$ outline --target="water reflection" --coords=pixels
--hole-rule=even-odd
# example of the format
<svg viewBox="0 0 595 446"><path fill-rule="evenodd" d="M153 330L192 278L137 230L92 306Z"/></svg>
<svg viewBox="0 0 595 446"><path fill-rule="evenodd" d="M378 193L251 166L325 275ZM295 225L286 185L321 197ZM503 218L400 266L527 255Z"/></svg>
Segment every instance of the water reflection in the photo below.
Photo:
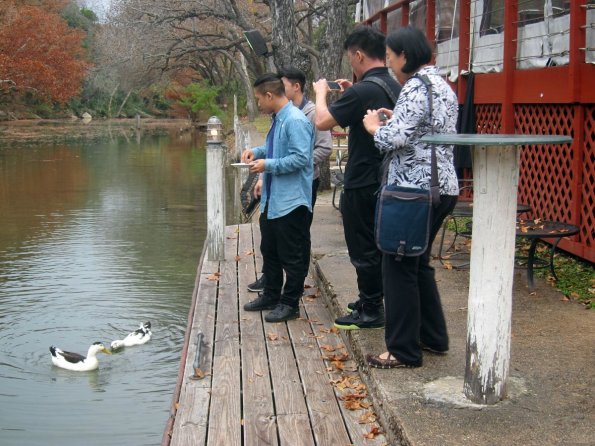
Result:
<svg viewBox="0 0 595 446"><path fill-rule="evenodd" d="M0 445L158 445L168 417L198 260L206 232L205 161L204 141L166 136L143 136L139 145L135 138L114 138L99 142L0 147ZM48 349L50 345L85 354L91 342L120 339L146 319L152 322L153 339L145 345L128 348L113 355L99 355L100 369L90 372L70 372L52 366Z"/></svg>

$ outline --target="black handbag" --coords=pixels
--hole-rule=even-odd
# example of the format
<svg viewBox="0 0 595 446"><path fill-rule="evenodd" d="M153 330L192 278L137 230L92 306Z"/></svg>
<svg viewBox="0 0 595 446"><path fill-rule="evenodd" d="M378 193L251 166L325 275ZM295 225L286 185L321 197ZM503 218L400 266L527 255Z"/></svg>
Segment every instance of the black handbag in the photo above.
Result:
<svg viewBox="0 0 595 446"><path fill-rule="evenodd" d="M379 250L387 254L395 255L397 261L405 257L422 255L427 249L430 236L430 223L432 215L432 207L440 202L435 146L432 146L431 161L431 177L429 190L392 185L386 185L390 162L384 163L383 185L380 190L375 213L375 241ZM433 134L432 105L432 85L427 77L416 75L427 87L429 99L429 113Z"/></svg>
<svg viewBox="0 0 595 446"><path fill-rule="evenodd" d="M242 207L242 212L245 218L249 219L257 208L260 201L260 197L254 197L254 188L259 178L259 173L249 173L248 177L242 186L240 193L240 199Z"/></svg>

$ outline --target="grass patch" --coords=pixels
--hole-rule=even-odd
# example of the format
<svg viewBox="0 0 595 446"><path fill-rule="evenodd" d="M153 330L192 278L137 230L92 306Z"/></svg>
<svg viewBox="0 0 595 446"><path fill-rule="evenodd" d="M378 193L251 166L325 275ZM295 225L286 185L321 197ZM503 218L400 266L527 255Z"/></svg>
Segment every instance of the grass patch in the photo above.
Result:
<svg viewBox="0 0 595 446"><path fill-rule="evenodd" d="M534 276L542 278L549 284L561 292L567 300L577 300L583 304L588 308L595 308L595 267L590 263L577 258L571 255L557 250L554 256L554 266L558 281L550 274L549 267L534 269ZM550 251L551 249L550 245L541 242L537 247L536 253L540 258L549 260ZM529 242L517 243L517 251L526 256L530 245Z"/></svg>
<svg viewBox="0 0 595 446"><path fill-rule="evenodd" d="M268 132L271 125L271 117L263 114L259 114L252 123L258 132L265 136Z"/></svg>

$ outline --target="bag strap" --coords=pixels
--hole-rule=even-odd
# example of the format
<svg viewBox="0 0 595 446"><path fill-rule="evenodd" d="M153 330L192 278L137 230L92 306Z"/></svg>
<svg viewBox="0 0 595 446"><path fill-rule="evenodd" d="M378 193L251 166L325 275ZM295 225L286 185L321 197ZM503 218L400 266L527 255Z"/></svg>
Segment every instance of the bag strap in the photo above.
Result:
<svg viewBox="0 0 595 446"><path fill-rule="evenodd" d="M435 146L432 143L431 148L431 176L430 187L432 198L432 202L435 207L440 203L439 189L439 181L437 167L437 162ZM429 110L429 117L431 128L431 133L435 134L435 128L433 118L433 86L427 75L416 73L414 76L422 82L426 88L428 96Z"/></svg>
<svg viewBox="0 0 595 446"><path fill-rule="evenodd" d="M381 87L385 92L389 98L392 102L393 109L397 101L397 97L393 91L384 80L375 76L371 76L366 78L361 82L365 82L367 81L375 84ZM392 157L392 153L387 153L384 157L382 163L381 162L383 175L381 182L381 184L385 184L387 180L388 174L388 170Z"/></svg>
<svg viewBox="0 0 595 446"><path fill-rule="evenodd" d="M369 81L381 87L385 92L392 102L392 104L393 108L397 101L397 97L395 94L384 80L378 77L374 76L371 76L366 78L361 82Z"/></svg>

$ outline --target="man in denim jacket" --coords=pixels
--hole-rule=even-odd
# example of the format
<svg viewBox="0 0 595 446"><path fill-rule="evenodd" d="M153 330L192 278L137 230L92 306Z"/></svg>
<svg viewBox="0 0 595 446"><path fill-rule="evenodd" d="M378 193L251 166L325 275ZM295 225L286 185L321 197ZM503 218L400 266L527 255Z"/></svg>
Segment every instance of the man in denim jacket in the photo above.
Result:
<svg viewBox="0 0 595 446"><path fill-rule="evenodd" d="M266 277L264 291L253 301L243 306L246 311L274 310L265 316L266 322L281 322L299 317L299 299L303 292L304 279L303 268L303 254L308 238L308 221L311 210L313 167L312 151L314 142L313 126L303 113L288 100L282 80L277 74L265 74L254 82L255 94L260 110L265 113L271 113L273 121L264 146L246 150L242 155L242 161L250 163L250 172L264 173L262 187L255 190L256 194L261 194L261 214L259 222L261 231L261 252L263 256L263 272ZM283 272L287 279L283 285Z"/></svg>

